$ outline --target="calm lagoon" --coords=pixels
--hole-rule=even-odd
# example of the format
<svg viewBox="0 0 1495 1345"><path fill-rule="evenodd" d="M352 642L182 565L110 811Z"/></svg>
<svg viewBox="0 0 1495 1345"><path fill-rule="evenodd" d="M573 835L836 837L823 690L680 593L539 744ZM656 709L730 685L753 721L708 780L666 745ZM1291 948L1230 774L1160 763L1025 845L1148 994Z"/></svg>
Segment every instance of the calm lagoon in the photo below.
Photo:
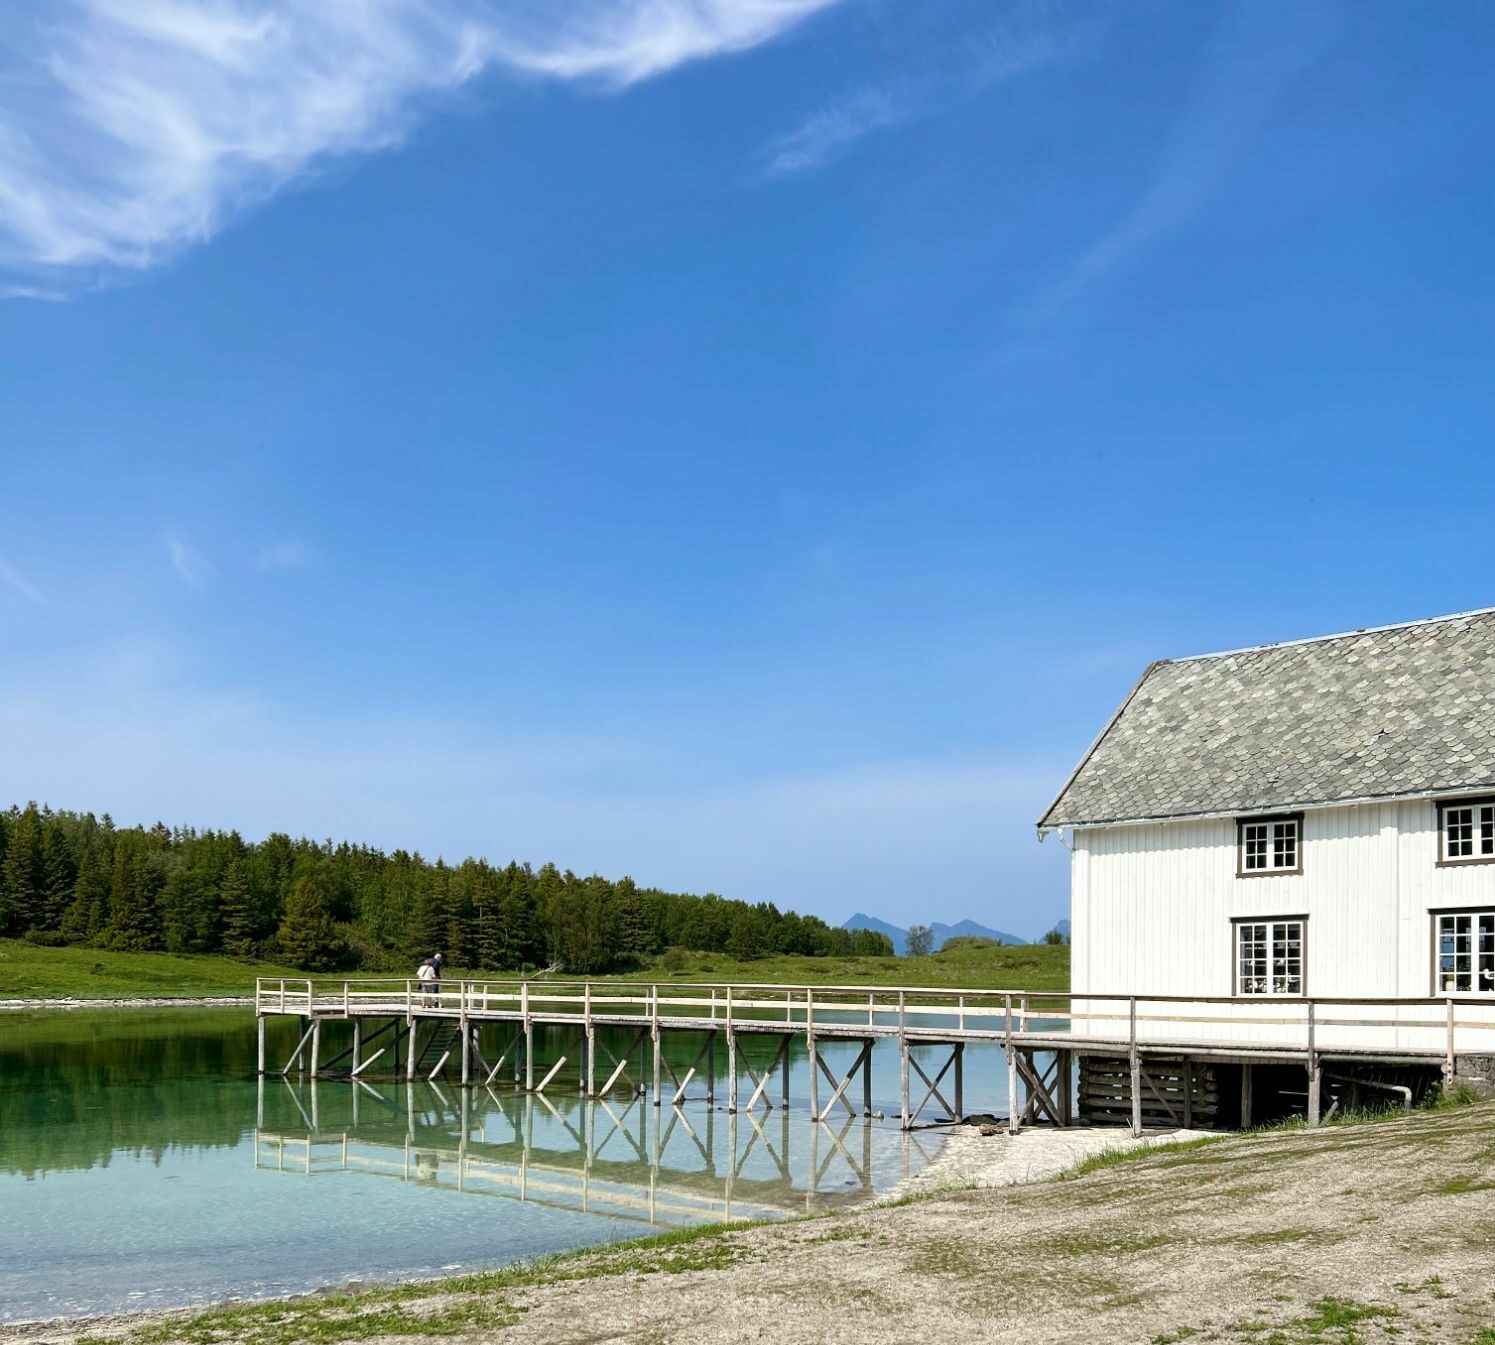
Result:
<svg viewBox="0 0 1495 1345"><path fill-rule="evenodd" d="M802 1053L791 1059L791 1108L729 1116L721 1083L713 1106L699 1077L679 1108L624 1094L589 1104L559 1078L540 1098L515 1091L511 1082L467 1090L439 1083L255 1078L255 1024L247 1009L52 1010L0 1015L0 1321L14 1321L275 1296L355 1281L387 1281L491 1268L538 1255L729 1218L775 1218L869 1198L922 1169L939 1150L939 1132L900 1133L897 1124L897 1045L880 1042L874 1060L874 1102L891 1120L852 1119L843 1112L817 1126L808 1117L808 1075ZM999 1052L971 1050L967 1058L967 1110L1001 1110L1005 1077ZM270 1059L288 1059L297 1040L290 1019L271 1022ZM849 1066L856 1047L823 1045L838 1076ZM536 1058L568 1048L541 1038ZM680 1072L690 1065L691 1043L682 1041Z"/></svg>

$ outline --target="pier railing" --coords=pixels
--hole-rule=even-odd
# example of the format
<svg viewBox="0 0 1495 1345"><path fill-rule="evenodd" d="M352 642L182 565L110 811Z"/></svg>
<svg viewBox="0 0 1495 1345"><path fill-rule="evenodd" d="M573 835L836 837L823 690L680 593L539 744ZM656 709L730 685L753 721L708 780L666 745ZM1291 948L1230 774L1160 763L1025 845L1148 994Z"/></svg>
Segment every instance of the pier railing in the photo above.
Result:
<svg viewBox="0 0 1495 1345"><path fill-rule="evenodd" d="M487 979L444 980L437 986L412 978L261 978L256 985L256 1012L312 1017L421 1017L681 1028L731 1027L741 1032L810 1032L823 1036L886 1037L1085 1048L1105 1045L1154 1053L1171 1045L1215 1045L1245 1053L1280 1051L1445 1059L1450 1070L1457 1054L1495 1054L1495 997L1383 998L1099 994L1092 991L1034 991L915 987Z"/></svg>

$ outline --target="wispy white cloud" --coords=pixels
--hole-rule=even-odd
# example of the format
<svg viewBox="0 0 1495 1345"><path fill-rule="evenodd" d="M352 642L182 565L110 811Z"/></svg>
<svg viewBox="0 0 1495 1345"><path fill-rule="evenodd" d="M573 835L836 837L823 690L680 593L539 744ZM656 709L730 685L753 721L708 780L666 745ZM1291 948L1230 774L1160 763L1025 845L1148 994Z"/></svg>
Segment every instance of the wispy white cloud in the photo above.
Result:
<svg viewBox="0 0 1495 1345"><path fill-rule="evenodd" d="M1068 306L1083 292L1184 229L1205 210L1290 83L1317 59L1335 33L1334 11L1321 4L1311 3L1280 8L1241 3L1226 13L1205 52L1179 124L1144 192L1114 225L1084 252L1064 277L1034 301L1027 318L1042 321Z"/></svg>
<svg viewBox="0 0 1495 1345"><path fill-rule="evenodd" d="M39 604L45 603L45 599L40 591L13 565L0 556L0 584L8 588L32 603Z"/></svg>
<svg viewBox="0 0 1495 1345"><path fill-rule="evenodd" d="M788 177L818 170L839 158L856 142L874 132L930 117L996 83L1021 75L1056 60L1073 46L1073 35L1063 37L1053 32L1002 29L965 43L943 61L925 62L926 68L916 74L899 76L834 97L810 113L797 127L768 141L759 153L764 177Z"/></svg>
<svg viewBox="0 0 1495 1345"><path fill-rule="evenodd" d="M171 565L178 577L191 588L201 588L215 575L215 568L205 556L174 534L168 534L164 539Z"/></svg>
<svg viewBox="0 0 1495 1345"><path fill-rule="evenodd" d="M855 141L877 130L897 125L914 115L914 106L904 89L871 88L825 103L794 129L771 140L762 151L765 175L772 177L792 176L821 168L839 156Z"/></svg>
<svg viewBox="0 0 1495 1345"><path fill-rule="evenodd" d="M328 157L376 151L398 143L429 98L456 89L485 71L589 81L618 89L694 60L751 49L840 0L458 0L59 0L54 5L5 21L11 66L0 86L0 265L14 271L66 273L76 268L147 267L182 247L211 237L238 213L311 171Z"/></svg>
<svg viewBox="0 0 1495 1345"><path fill-rule="evenodd" d="M258 567L264 571L302 570L308 567L313 559L313 552L306 543L292 539L279 539L262 548L257 558Z"/></svg>
<svg viewBox="0 0 1495 1345"><path fill-rule="evenodd" d="M25 300L57 303L66 302L68 295L60 289L30 285L0 284L0 300Z"/></svg>

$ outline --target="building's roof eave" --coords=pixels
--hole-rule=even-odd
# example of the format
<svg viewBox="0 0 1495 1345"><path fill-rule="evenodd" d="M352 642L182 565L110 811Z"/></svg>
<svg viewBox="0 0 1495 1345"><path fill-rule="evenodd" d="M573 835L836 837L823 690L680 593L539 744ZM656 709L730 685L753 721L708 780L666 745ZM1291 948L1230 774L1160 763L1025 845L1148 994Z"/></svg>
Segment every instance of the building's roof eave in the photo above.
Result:
<svg viewBox="0 0 1495 1345"><path fill-rule="evenodd" d="M1086 766L1093 755L1129 706L1155 668L1169 660L1155 660L1149 663L1122 703L1113 714L1085 752L1036 825L1040 841L1049 832L1060 829L1058 825L1050 824L1048 820L1076 779Z"/></svg>
<svg viewBox="0 0 1495 1345"><path fill-rule="evenodd" d="M1434 798L1442 799L1487 794L1495 790L1495 779L1484 782L1404 792L1318 800L1288 800L1255 807L1184 812L1150 816L1087 820L1074 820L1057 823L1041 822L1038 826L1039 836L1071 829L1101 829L1121 826L1156 825L1172 822L1217 820L1223 818L1250 817L1290 811L1311 811L1392 802Z"/></svg>

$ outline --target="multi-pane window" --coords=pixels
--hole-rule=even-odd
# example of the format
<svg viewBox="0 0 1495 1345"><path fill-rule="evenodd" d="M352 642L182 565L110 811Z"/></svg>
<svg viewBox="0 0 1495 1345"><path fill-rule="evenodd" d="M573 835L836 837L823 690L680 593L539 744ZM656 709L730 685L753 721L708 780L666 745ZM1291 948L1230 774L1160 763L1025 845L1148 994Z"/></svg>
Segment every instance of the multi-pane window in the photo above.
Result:
<svg viewBox="0 0 1495 1345"><path fill-rule="evenodd" d="M1438 994L1495 992L1495 910L1440 914L1436 919L1436 958L1435 981Z"/></svg>
<svg viewBox="0 0 1495 1345"><path fill-rule="evenodd" d="M1303 969L1304 925L1302 920L1236 922L1237 993L1260 995L1302 995L1304 988Z"/></svg>
<svg viewBox="0 0 1495 1345"><path fill-rule="evenodd" d="M1240 870L1241 874L1261 874L1286 871L1300 872L1301 818L1295 816L1243 820L1239 822Z"/></svg>
<svg viewBox="0 0 1495 1345"><path fill-rule="evenodd" d="M1490 800L1440 804L1440 829L1442 840L1442 859L1446 862L1464 862L1495 858L1495 803Z"/></svg>

